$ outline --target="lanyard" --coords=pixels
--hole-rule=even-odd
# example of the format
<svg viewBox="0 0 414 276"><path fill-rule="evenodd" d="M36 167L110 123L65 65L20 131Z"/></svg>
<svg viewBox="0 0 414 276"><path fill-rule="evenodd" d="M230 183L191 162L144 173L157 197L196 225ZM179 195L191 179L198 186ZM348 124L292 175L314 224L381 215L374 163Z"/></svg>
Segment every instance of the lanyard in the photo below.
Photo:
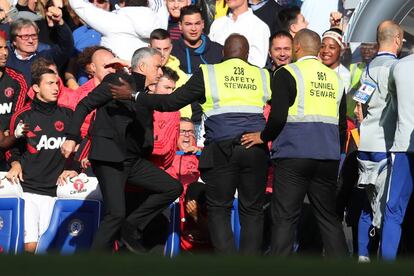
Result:
<svg viewBox="0 0 414 276"><path fill-rule="evenodd" d="M397 59L397 56L394 54L387 52L382 52L384 53L380 53L376 55L376 57L385 56L391 56L395 59ZM368 63L366 69L366 73L371 80L375 82L375 81L371 76L369 72L370 63Z"/></svg>

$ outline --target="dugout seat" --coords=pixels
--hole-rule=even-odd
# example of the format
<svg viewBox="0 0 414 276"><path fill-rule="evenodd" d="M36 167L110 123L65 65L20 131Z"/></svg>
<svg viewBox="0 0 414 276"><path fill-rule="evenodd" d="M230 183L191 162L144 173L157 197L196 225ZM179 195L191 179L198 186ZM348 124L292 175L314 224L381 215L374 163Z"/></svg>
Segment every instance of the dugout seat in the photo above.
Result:
<svg viewBox="0 0 414 276"><path fill-rule="evenodd" d="M235 246L237 250L239 249L240 241L240 229L241 229L239 217L238 204L238 200L236 197L233 202L233 207L231 211L231 224L234 238L235 244Z"/></svg>
<svg viewBox="0 0 414 276"><path fill-rule="evenodd" d="M49 226L45 233L39 239L36 251L37 254L42 254L50 252L55 252L65 254L72 254L76 252L88 250L90 247L101 220L102 207L101 198L102 198L97 179L82 174L77 177L67 180L67 184L63 186L59 186L57 190L57 198L54 208Z"/></svg>
<svg viewBox="0 0 414 276"><path fill-rule="evenodd" d="M164 249L164 256L170 257L171 258L176 256L180 253L181 247L180 242L181 244L180 235L180 224L181 220L180 215L180 204L178 200L177 201L171 204L169 208L170 208L170 224L169 229L168 236Z"/></svg>
<svg viewBox="0 0 414 276"><path fill-rule="evenodd" d="M181 248L180 235L180 224L181 220L180 215L180 204L178 200L170 205L170 224L169 233L164 249L164 255L171 258L177 256L180 252ZM240 228L241 230L239 219L238 204L238 200L239 199L235 198L233 203L233 207L231 211L231 225L234 236L235 243L236 249L239 249L240 235Z"/></svg>
<svg viewBox="0 0 414 276"><path fill-rule="evenodd" d="M4 172L0 172L0 180L1 178L0 187L0 254L17 254L22 252L24 247L23 241L24 235L24 201L21 197L22 193L22 189L20 185L14 185L7 181L4 177L6 173Z"/></svg>
<svg viewBox="0 0 414 276"><path fill-rule="evenodd" d="M42 254L50 252L55 252L63 254L72 254L76 252L88 250L92 243L95 234L99 226L101 215L101 202L96 200L62 199L58 199L55 204L50 223L48 228L44 234L40 237L36 250L36 254Z"/></svg>

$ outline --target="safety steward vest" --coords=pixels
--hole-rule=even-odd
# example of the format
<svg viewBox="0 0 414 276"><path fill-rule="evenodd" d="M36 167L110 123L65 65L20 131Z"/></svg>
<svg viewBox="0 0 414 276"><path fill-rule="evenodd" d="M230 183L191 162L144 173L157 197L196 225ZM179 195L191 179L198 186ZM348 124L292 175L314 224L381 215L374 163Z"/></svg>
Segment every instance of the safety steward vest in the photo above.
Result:
<svg viewBox="0 0 414 276"><path fill-rule="evenodd" d="M362 62L358 62L360 63L354 63L350 65L350 69L351 81L350 88L353 89L358 89L360 85L360 81L362 74L365 70L366 66L366 63Z"/></svg>
<svg viewBox="0 0 414 276"><path fill-rule="evenodd" d="M265 124L263 113L264 104L270 99L270 80L268 71L249 64L241 59L234 58L215 65L201 65L204 79L206 101L202 104L206 143L237 138L246 132L252 132L263 131Z"/></svg>
<svg viewBox="0 0 414 276"><path fill-rule="evenodd" d="M314 58L308 58L295 63L284 66L294 78L296 83L297 93L294 104L289 108L288 112L287 123L278 138L273 142L271 154L273 158L296 158L327 159L339 160L340 156L340 148L338 122L339 120L339 107L343 93L343 85L341 80L335 72Z"/></svg>

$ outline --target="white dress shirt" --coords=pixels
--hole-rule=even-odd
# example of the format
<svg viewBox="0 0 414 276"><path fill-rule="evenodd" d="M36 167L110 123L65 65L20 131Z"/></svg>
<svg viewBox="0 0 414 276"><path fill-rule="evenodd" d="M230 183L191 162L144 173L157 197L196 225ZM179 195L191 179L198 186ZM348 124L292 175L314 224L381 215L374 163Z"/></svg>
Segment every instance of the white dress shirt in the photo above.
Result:
<svg viewBox="0 0 414 276"><path fill-rule="evenodd" d="M250 7L247 11L239 15L234 22L232 13L230 13L226 16L221 17L215 20L211 25L209 37L211 40L223 45L226 39L230 34L235 33L241 34L247 38L250 47L249 51L248 62L262 68L265 66L268 54L270 31L267 25L253 13Z"/></svg>

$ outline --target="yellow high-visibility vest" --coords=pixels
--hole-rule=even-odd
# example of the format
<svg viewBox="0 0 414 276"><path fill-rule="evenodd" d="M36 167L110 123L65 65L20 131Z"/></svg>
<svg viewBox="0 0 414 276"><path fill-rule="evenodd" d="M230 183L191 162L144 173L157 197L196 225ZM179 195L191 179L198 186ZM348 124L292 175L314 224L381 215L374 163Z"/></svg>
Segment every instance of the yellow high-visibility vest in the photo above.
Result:
<svg viewBox="0 0 414 276"><path fill-rule="evenodd" d="M270 87L270 80L268 71L249 64L241 59L233 58L214 65L200 64L203 73L205 88L205 95L206 101L202 105L204 114L208 117L215 115L232 112L247 113L263 113L264 104L271 98Z"/></svg>
<svg viewBox="0 0 414 276"><path fill-rule="evenodd" d="M350 70L351 80L350 89L358 89L360 85L360 81L362 74L365 70L366 66L366 63L362 62L358 62L360 63L354 63L350 65Z"/></svg>
<svg viewBox="0 0 414 276"><path fill-rule="evenodd" d="M339 116L339 107L343 93L344 87L342 81L336 72L324 65L315 58L309 58L290 64L284 66L285 69L289 71L296 81L297 93L294 104L289 108L287 121L288 123L301 122L319 122L333 124L338 124Z"/></svg>

